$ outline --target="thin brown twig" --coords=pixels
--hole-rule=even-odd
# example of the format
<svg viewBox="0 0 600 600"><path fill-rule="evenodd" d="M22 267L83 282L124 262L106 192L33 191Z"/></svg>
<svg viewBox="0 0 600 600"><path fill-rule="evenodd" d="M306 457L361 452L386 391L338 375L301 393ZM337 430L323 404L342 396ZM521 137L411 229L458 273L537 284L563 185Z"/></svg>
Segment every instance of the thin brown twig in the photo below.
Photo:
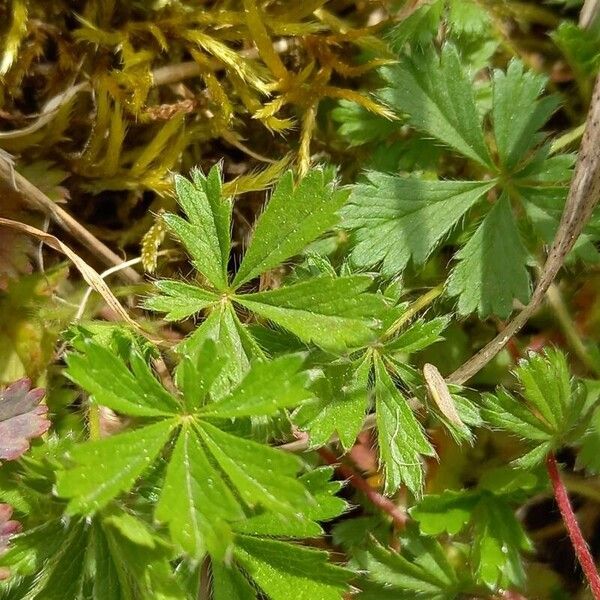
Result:
<svg viewBox="0 0 600 600"><path fill-rule="evenodd" d="M347 479L352 486L363 493L373 505L390 516L395 526L400 529L404 528L408 519L407 514L403 511L390 500L371 487L367 481L357 472L351 467L340 462L334 453L327 448L321 448L318 452L322 459L328 464L334 466L336 471L346 479Z"/></svg>
<svg viewBox="0 0 600 600"><path fill-rule="evenodd" d="M92 252L103 263L112 266L121 264L123 260L98 239L62 208L45 195L42 191L15 170L13 165L3 153L0 156L0 179L20 194L25 203L34 209L38 209ZM126 268L119 271L118 275L128 283L139 283L143 279L133 268Z"/></svg>
<svg viewBox="0 0 600 600"><path fill-rule="evenodd" d="M499 353L506 344L525 324L541 305L548 290L562 266L567 255L572 248L591 215L594 208L600 199L600 76L595 85L590 108L586 121L585 131L563 215L552 246L533 294L531 302L504 328L502 332L446 379L450 383L462 384L478 372Z"/></svg>

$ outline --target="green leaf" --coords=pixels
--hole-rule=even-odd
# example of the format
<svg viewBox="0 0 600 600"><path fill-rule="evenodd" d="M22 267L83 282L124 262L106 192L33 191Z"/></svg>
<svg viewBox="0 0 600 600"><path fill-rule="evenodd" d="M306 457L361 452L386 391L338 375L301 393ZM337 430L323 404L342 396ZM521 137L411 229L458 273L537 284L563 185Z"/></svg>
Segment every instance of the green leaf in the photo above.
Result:
<svg viewBox="0 0 600 600"><path fill-rule="evenodd" d="M409 57L405 57L399 65L382 69L383 76L390 86L383 91L382 96L388 105L399 113L408 113L410 122L417 128L428 133L484 167L493 169L493 164L485 142L482 128L474 98L472 83L465 73L456 49L447 43L442 50L441 57L432 49L416 51Z"/></svg>
<svg viewBox="0 0 600 600"><path fill-rule="evenodd" d="M447 289L450 296L459 296L458 305L459 313L465 315L477 311L481 318L491 314L504 318L511 314L515 297L526 305L530 296L530 279L526 268L527 254L520 237L507 194L503 194L490 211L469 241L456 255L458 261L449 278Z"/></svg>
<svg viewBox="0 0 600 600"><path fill-rule="evenodd" d="M164 318L169 321L176 321L185 319L198 313L203 309L215 304L219 301L219 297L214 293L194 285L176 281L168 280L160 280L155 282L155 286L162 294L152 296L144 300L143 307L149 310L166 313Z"/></svg>
<svg viewBox="0 0 600 600"><path fill-rule="evenodd" d="M381 263L382 274L389 276L395 275L404 270L410 259L416 265L422 265L431 254L464 216L493 186L494 182L446 181L428 181L415 178L408 178L369 171L366 182L354 186L350 200L342 212L344 226L352 230L355 242L351 255L352 261L360 267L370 267Z"/></svg>
<svg viewBox="0 0 600 600"><path fill-rule="evenodd" d="M206 178L198 171L192 172L193 182L179 175L175 176L175 187L179 203L187 217L187 221L173 214L163 214L163 220L171 231L178 236L190 254L195 268L207 278L217 290L221 290L227 287L228 282L227 269L230 249L231 203L221 198L221 177L219 167L214 166Z"/></svg>
<svg viewBox="0 0 600 600"><path fill-rule="evenodd" d="M312 397L312 393L306 389L308 378L306 372L299 372L305 357L297 354L279 357L271 361L265 361L254 363L244 378L228 397L205 406L200 412L205 416L213 416L223 418L234 418L246 416L266 416L274 414L283 408L296 406Z"/></svg>
<svg viewBox="0 0 600 600"><path fill-rule="evenodd" d="M63 600L67 598L81 598L85 568L84 553L88 541L81 524L70 528L67 535L63 537L59 536L58 539L62 541L56 552L45 565L26 595L22 596L22 600L46 599L51 600Z"/></svg>
<svg viewBox="0 0 600 600"><path fill-rule="evenodd" d="M405 45L409 43L417 45L424 45L430 43L436 35L440 22L444 8L445 1L441 0L434 0L420 6L394 26L389 33L388 37L391 47L399 53L403 50Z"/></svg>
<svg viewBox="0 0 600 600"><path fill-rule="evenodd" d="M347 198L347 192L335 188L332 171L323 169L314 169L294 187L292 171L287 172L279 181L265 210L259 218L254 233L253 238L233 282L236 288L264 272L277 266L282 262L298 254L308 244L337 222L336 214Z"/></svg>
<svg viewBox="0 0 600 600"><path fill-rule="evenodd" d="M451 535L455 535L462 530L471 519L473 511L479 500L478 495L467 492L458 492L447 490L440 495L426 495L419 503L409 511L411 516L419 523L420 530L427 535L438 535L445 532Z"/></svg>
<svg viewBox="0 0 600 600"><path fill-rule="evenodd" d="M96 403L127 415L145 417L168 416L178 412L180 408L177 400L170 395L155 378L138 349L132 346L130 353L131 372L122 359L109 349L90 339L84 342L81 353L70 353L67 358L67 375L91 395Z"/></svg>
<svg viewBox="0 0 600 600"><path fill-rule="evenodd" d="M226 566L217 562L213 562L211 567L213 582L213 600L256 600L256 592L243 576L237 567L233 566Z"/></svg>
<svg viewBox="0 0 600 600"><path fill-rule="evenodd" d="M248 355L252 356L247 340L247 336L230 304L223 304L216 310L210 313L206 320L187 338L176 347L179 353L188 356L192 362L201 360L201 353L207 340L215 341L221 355L227 357L225 364L211 388L216 397L221 397L242 380L250 366L250 360Z"/></svg>
<svg viewBox="0 0 600 600"><path fill-rule="evenodd" d="M353 102L346 100L341 100L336 108L333 109L330 114L332 119L338 124L338 133L353 146L364 144L379 139L385 138L395 129L395 125L390 120L369 111L363 107Z"/></svg>
<svg viewBox="0 0 600 600"><path fill-rule="evenodd" d="M275 540L261 540L246 536L238 536L234 554L246 572L271 600L289 600L291 589L296 600L342 600L347 589L347 583L350 572L340 567L329 564L327 553Z"/></svg>
<svg viewBox="0 0 600 600"><path fill-rule="evenodd" d="M423 486L423 466L421 462L421 454L434 457L435 451L425 436L423 429L410 408L406 399L395 386L381 358L377 357L375 361L375 382L376 414L380 457L385 473L385 494L393 494L403 482L417 497L421 494Z"/></svg>
<svg viewBox="0 0 600 600"><path fill-rule="evenodd" d="M315 402L303 405L293 419L303 430L309 433L311 447L316 447L326 444L336 432L342 445L346 449L351 449L360 431L368 403L368 380L371 367L371 360L365 357L360 363L351 365L333 366L325 370L325 377L317 380L315 388L318 393L318 398Z"/></svg>
<svg viewBox="0 0 600 600"><path fill-rule="evenodd" d="M373 329L377 324L376 318L384 306L382 297L365 292L372 284L372 278L365 275L356 275L336 278L325 276L319 277L281 288L235 297L235 302L289 330L305 342L312 342L326 349L339 351L363 345L374 337Z"/></svg>
<svg viewBox="0 0 600 600"><path fill-rule="evenodd" d="M376 543L371 543L365 556L364 567L370 580L394 591L397 595L391 595L390 598L421 598L429 600L450 600L458 597L460 589L458 578L443 549L434 539L419 536L415 528L410 527L400 540L402 551L398 553L387 549ZM404 596L403 592L411 592ZM376 594L371 598L377 598Z"/></svg>
<svg viewBox="0 0 600 600"><path fill-rule="evenodd" d="M177 387L183 394L183 398L186 410L193 413L198 412L209 399L208 397L214 385L229 362L229 356L223 354L212 339L208 338L195 354L194 360L185 354L175 372L175 379Z"/></svg>
<svg viewBox="0 0 600 600"><path fill-rule="evenodd" d="M197 559L201 558L206 549L222 560L233 541L232 534L226 522L244 518L244 512L216 469L212 466L196 433L186 424L180 434L169 462L162 491L155 512L155 518L169 524L172 539L190 556Z"/></svg>
<svg viewBox="0 0 600 600"><path fill-rule="evenodd" d="M279 514L267 511L235 523L234 528L236 532L252 535L293 538L317 537L324 534L323 529L317 521L324 521L332 519L343 513L347 506L343 500L335 495L342 485L336 481L329 481L334 470L330 467L319 467L299 477L307 490L314 498L315 502L306 504L301 513L286 515L283 520Z"/></svg>
<svg viewBox="0 0 600 600"><path fill-rule="evenodd" d="M385 345L387 351L408 354L420 351L443 339L440 335L448 325L450 321L448 317L437 317L430 320L420 319L413 322L409 327L390 342Z"/></svg>
<svg viewBox="0 0 600 600"><path fill-rule="evenodd" d="M478 513L474 522L474 531L475 537L472 554L477 576L491 587L504 586L502 576L506 577L512 585L523 585L525 578L520 552L531 549L531 545L521 525L515 516L514 512L505 502L490 494L485 494L477 508Z"/></svg>
<svg viewBox="0 0 600 600"><path fill-rule="evenodd" d="M309 502L314 501L306 489L295 477L301 463L296 457L250 440L243 439L222 431L205 421L197 425L201 437L207 448L237 490L241 498L251 507L259 505L280 513L293 513L304 506Z"/></svg>
<svg viewBox="0 0 600 600"><path fill-rule="evenodd" d="M173 419L168 419L139 429L100 440L88 442L75 447L69 454L77 466L67 471L60 473L57 485L57 494L70 499L67 510L70 514L79 513L88 515L97 511L121 493L130 490L134 483L153 462L169 439L178 422Z"/></svg>
<svg viewBox="0 0 600 600"><path fill-rule="evenodd" d="M502 166L509 172L515 169L518 163L525 158L527 153L538 140L537 132L541 128L558 106L558 99L552 95L539 100L547 81L544 76L530 72L524 72L523 64L517 60L511 60L505 73L496 69L493 79L493 100L492 115L496 145Z"/></svg>

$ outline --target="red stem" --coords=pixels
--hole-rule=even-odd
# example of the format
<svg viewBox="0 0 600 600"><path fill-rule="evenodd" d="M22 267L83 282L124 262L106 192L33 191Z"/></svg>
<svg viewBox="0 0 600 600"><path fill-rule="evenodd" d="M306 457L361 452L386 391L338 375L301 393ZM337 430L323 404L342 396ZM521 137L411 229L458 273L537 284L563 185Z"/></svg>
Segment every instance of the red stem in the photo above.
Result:
<svg viewBox="0 0 600 600"><path fill-rule="evenodd" d="M558 466L554 454L550 452L546 459L547 470L552 484L554 495L560 511L569 536L577 557L587 580L595 600L600 600L600 576L596 568L594 560L580 529L568 497L567 491L560 477Z"/></svg>
<svg viewBox="0 0 600 600"><path fill-rule="evenodd" d="M357 472L349 466L340 463L335 454L327 448L322 448L317 451L322 459L328 464L334 466L337 472L350 482L351 485L363 493L371 503L390 516L394 524L398 528L404 528L408 519L407 515L389 499L384 496L371 487L367 481Z"/></svg>

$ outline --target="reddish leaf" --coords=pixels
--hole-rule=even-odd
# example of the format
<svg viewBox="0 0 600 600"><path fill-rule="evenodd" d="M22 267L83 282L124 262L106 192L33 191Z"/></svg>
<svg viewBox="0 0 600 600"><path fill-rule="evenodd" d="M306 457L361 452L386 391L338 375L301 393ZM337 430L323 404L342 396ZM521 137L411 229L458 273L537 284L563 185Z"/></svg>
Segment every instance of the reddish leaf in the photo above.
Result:
<svg viewBox="0 0 600 600"><path fill-rule="evenodd" d="M22 527L20 522L11 519L13 508L8 504L0 503L0 556L5 553L8 547L11 537L15 534L20 532ZM3 580L9 577L10 573L9 569L0 566L0 580Z"/></svg>
<svg viewBox="0 0 600 600"><path fill-rule="evenodd" d="M47 418L47 406L39 404L46 391L40 388L31 389L31 381L26 377L13 383L0 392L0 459L14 460L20 457L29 447L29 440L39 436L46 432L50 426L50 422Z"/></svg>

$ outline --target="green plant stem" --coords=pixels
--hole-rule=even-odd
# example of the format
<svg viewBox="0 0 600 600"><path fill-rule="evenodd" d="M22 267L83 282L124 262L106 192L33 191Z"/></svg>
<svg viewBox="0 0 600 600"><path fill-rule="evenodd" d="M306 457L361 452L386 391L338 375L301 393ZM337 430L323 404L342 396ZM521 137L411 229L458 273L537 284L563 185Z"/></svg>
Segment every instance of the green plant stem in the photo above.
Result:
<svg viewBox="0 0 600 600"><path fill-rule="evenodd" d="M547 470L551 482L555 498L575 552L589 585L593 596L596 600L600 600L600 576L596 568L594 560L577 522L573 509L569 500L567 491L561 479L556 459L553 453L547 455L546 464Z"/></svg>
<svg viewBox="0 0 600 600"><path fill-rule="evenodd" d="M90 440L98 440L101 438L100 415L100 408L98 404L93 403L88 400L88 431Z"/></svg>
<svg viewBox="0 0 600 600"><path fill-rule="evenodd" d="M413 302L401 316L389 327L384 336L386 339L391 337L407 323L419 312L428 306L443 293L444 288L444 284L439 284Z"/></svg>
<svg viewBox="0 0 600 600"><path fill-rule="evenodd" d="M584 123L566 133L559 137L551 144L550 149L550 154L554 154L566 147L580 140L583 135L585 128L585 123Z"/></svg>

